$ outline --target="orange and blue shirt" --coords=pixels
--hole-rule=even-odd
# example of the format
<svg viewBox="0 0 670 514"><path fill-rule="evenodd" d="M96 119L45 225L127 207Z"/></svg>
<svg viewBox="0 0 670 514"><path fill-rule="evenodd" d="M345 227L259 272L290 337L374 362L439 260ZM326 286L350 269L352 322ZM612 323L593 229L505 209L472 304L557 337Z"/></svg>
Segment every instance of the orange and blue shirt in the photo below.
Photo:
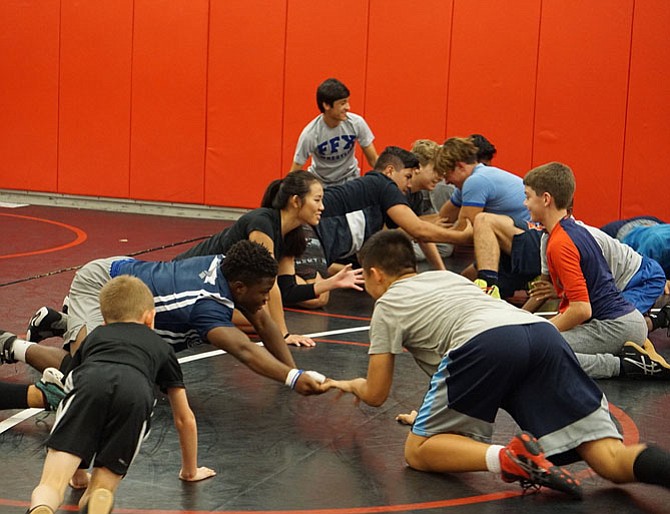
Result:
<svg viewBox="0 0 670 514"><path fill-rule="evenodd" d="M552 230L547 245L547 262L551 278L561 300L558 312L564 312L571 302L587 302L591 305L592 319L606 320L615 319L633 311L635 307L623 298L615 283L607 263L598 244L590 233L571 218L563 218Z"/></svg>

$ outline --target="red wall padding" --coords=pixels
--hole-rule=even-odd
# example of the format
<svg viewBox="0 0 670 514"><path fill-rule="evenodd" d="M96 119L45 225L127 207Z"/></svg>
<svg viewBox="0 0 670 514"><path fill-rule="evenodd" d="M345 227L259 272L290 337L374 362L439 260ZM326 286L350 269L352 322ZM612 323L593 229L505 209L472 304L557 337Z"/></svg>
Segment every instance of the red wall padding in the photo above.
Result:
<svg viewBox="0 0 670 514"><path fill-rule="evenodd" d="M83 2L75 0L62 0L61 5L59 102L58 193L119 197L129 197L129 165L131 62L133 15L133 0L123 0L112 2Z"/></svg>
<svg viewBox="0 0 670 514"><path fill-rule="evenodd" d="M135 0L134 32L133 39L131 134L130 157L130 197L142 199L198 203L204 202L206 91L208 35L208 0Z"/></svg>
<svg viewBox="0 0 670 514"><path fill-rule="evenodd" d="M29 3L19 0L5 0L0 3L0 188L27 189L38 191L57 191L58 108L59 32L59 0L49 0Z"/></svg>
<svg viewBox="0 0 670 514"><path fill-rule="evenodd" d="M625 143L622 206L622 215L626 217L644 214L651 212L670 222L670 204L665 165L670 139L670 45L668 39L668 28L670 24L670 3L665 0L650 0L635 3Z"/></svg>
<svg viewBox="0 0 670 514"><path fill-rule="evenodd" d="M496 165L520 175L531 169L531 160L537 67L537 51L540 22L540 3L535 0L516 0L514 9L509 9L509 0L456 0L453 23L453 41L451 53L446 133L450 135L467 135L480 132L495 143L498 151L495 160Z"/></svg>
<svg viewBox="0 0 670 514"><path fill-rule="evenodd" d="M540 33L533 165L559 160L571 166L576 175L575 216L598 226L616 218L620 210L624 137L633 6L633 0L593 0L586 2L579 0L545 0L542 4L542 12Z"/></svg>
<svg viewBox="0 0 670 514"><path fill-rule="evenodd" d="M370 15L367 78L366 114L377 139L375 146L380 153L386 145L396 145L408 148L416 139L429 138L442 143L446 118L447 68L449 50L452 6L451 1L439 0L426 0L409 5L405 0L388 0L383 2L371 2Z"/></svg>
<svg viewBox="0 0 670 514"><path fill-rule="evenodd" d="M0 1L0 151L0 188L255 208L269 180L282 176L291 164L298 134L318 112L314 99L316 85L330 75L341 79L350 87L352 110L365 116L375 134L378 151L391 144L408 147L416 139L483 133L498 146L497 164L521 175L534 166L554 159L571 164L577 175L576 214L594 225L623 215L654 214L670 220L662 165L670 142L670 50L665 33L670 21L670 4L664 0L590 0L427 0L423 2L343 0L336 5L324 0L268 0L252 3L241 0L100 0L94 3L71 0L32 2Z"/></svg>
<svg viewBox="0 0 670 514"><path fill-rule="evenodd" d="M276 0L264 2L263 6L250 13L248 0L229 0L228 2L211 2L209 42L207 130L205 197L207 204L222 205L234 207L258 207L266 183L281 176L282 112L286 10L285 2Z"/></svg>

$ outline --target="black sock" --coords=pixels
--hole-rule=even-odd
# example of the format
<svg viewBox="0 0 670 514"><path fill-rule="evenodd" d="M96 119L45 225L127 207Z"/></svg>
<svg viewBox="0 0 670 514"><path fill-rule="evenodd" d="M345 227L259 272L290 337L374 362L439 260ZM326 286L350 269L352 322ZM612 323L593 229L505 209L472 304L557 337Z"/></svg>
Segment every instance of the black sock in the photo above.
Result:
<svg viewBox="0 0 670 514"><path fill-rule="evenodd" d="M20 409L29 408L27 397L28 388L29 386L25 384L19 384L0 382L0 409Z"/></svg>
<svg viewBox="0 0 670 514"><path fill-rule="evenodd" d="M478 279L482 279L486 282L488 286L498 286L498 272L493 270L489 270L483 269L485 270L478 270L477 277Z"/></svg>
<svg viewBox="0 0 670 514"><path fill-rule="evenodd" d="M656 446L650 445L639 454L633 464L633 471L636 479L640 482L657 485L670 489L670 453Z"/></svg>

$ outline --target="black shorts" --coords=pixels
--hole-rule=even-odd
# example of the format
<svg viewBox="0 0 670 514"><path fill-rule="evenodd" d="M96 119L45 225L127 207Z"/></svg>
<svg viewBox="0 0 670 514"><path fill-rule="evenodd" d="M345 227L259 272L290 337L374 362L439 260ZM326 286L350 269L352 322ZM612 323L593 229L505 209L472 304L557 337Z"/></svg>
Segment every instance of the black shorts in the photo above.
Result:
<svg viewBox="0 0 670 514"><path fill-rule="evenodd" d="M150 420L155 400L153 386L144 375L130 366L102 363L92 363L76 368L66 379L66 389L73 388L59 406L51 434L46 447L76 455L82 459L82 467L104 467L119 475L125 475L150 429Z"/></svg>
<svg viewBox="0 0 670 514"><path fill-rule="evenodd" d="M534 228L518 227L525 231L514 236L512 242L511 255L501 254L499 266L499 286L501 297L506 298L513 296L516 290L528 290L528 283L541 274L541 267L540 244L542 232Z"/></svg>
<svg viewBox="0 0 670 514"><path fill-rule="evenodd" d="M325 257L325 253L321 242L313 229L305 224L304 234L305 233L307 244L305 251L301 256L295 259L295 270L296 274L305 280L311 280L316 278L317 272L323 278L328 278L328 265Z"/></svg>

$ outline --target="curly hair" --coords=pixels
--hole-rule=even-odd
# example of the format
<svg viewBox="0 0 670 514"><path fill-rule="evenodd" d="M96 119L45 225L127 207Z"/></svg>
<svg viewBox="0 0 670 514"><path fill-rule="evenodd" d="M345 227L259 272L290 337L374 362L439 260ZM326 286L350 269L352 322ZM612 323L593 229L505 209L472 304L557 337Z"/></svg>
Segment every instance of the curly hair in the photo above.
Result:
<svg viewBox="0 0 670 514"><path fill-rule="evenodd" d="M277 262L266 247L258 243L247 240L242 240L232 245L226 254L221 266L221 272L228 281L240 281L247 285L251 285L257 283L264 278L272 278L276 277L278 270L278 266Z"/></svg>
<svg viewBox="0 0 670 514"><path fill-rule="evenodd" d="M434 141L426 139L422 139L415 141L412 145L411 152L416 155L421 165L424 166L434 162L439 145Z"/></svg>
<svg viewBox="0 0 670 514"><path fill-rule="evenodd" d="M434 166L439 175L443 176L448 173L454 171L459 162L469 164L473 164L477 162L477 148L470 138L466 138L453 137L446 140L436 153Z"/></svg>

